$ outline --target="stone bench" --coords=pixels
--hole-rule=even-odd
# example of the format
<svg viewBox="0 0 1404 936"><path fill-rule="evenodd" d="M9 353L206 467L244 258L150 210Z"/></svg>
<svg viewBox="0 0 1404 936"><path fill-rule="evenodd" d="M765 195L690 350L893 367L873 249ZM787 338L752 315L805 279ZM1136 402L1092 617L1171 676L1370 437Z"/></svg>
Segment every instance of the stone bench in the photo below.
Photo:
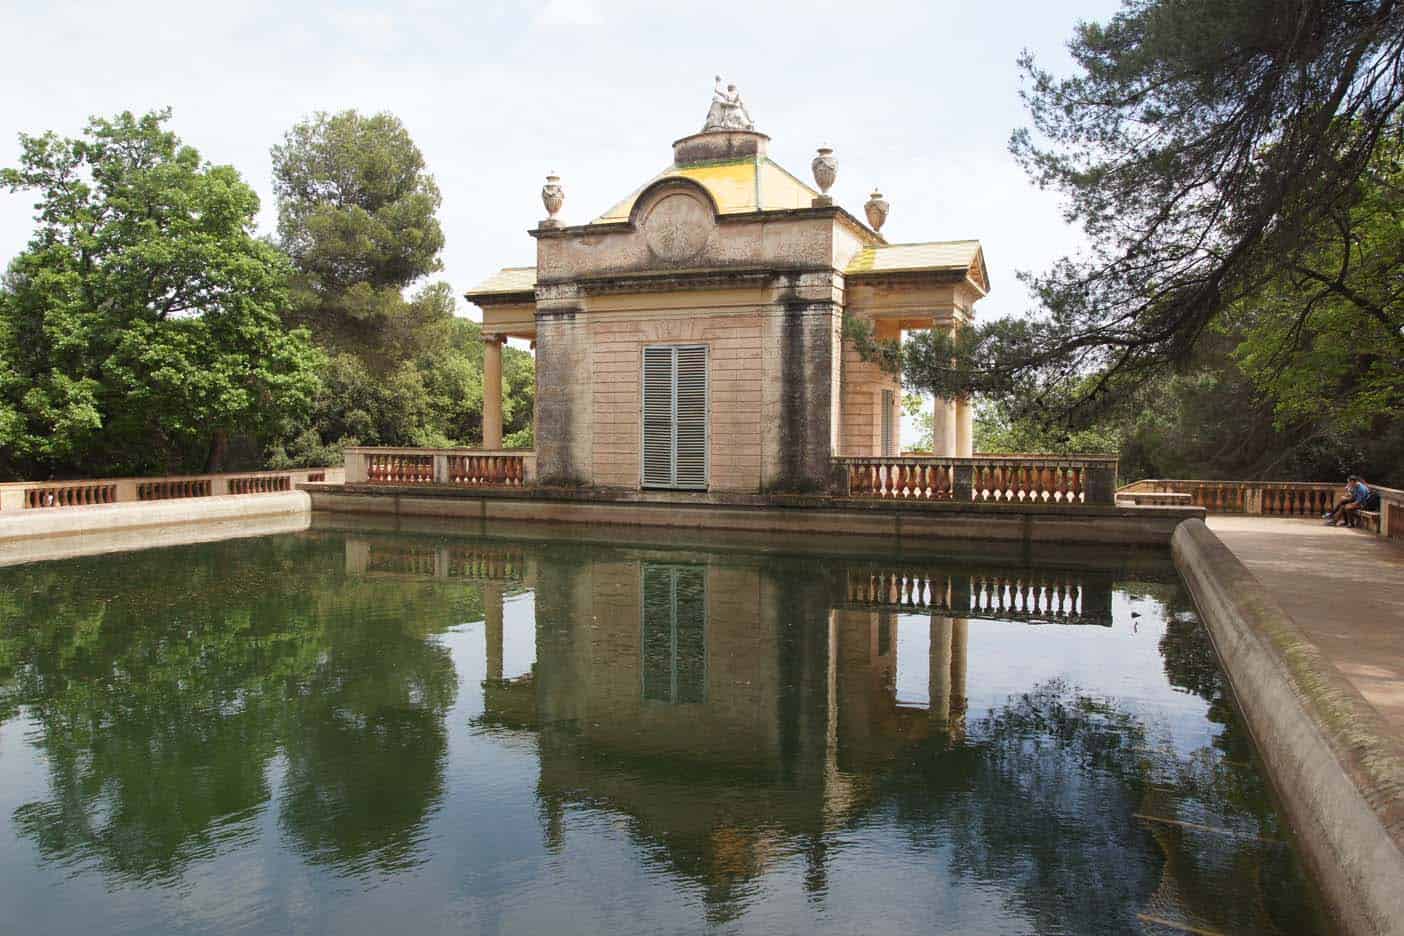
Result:
<svg viewBox="0 0 1404 936"><path fill-rule="evenodd" d="M1188 493L1154 492L1129 492L1116 494L1116 502L1118 506L1190 506L1192 502L1192 495Z"/></svg>

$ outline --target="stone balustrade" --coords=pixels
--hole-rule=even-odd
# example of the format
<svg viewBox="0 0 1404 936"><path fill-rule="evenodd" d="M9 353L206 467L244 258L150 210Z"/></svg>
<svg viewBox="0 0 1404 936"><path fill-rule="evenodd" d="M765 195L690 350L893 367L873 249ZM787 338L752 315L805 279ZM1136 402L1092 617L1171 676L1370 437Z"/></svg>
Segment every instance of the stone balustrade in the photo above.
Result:
<svg viewBox="0 0 1404 936"><path fill-rule="evenodd" d="M1192 505L1204 507L1211 514L1240 514L1316 518L1329 511L1344 494L1344 482L1295 482L1174 479L1145 479L1125 486L1117 491L1118 499L1160 493L1188 495ZM1392 538L1404 538L1404 491L1371 485L1382 497L1377 533Z"/></svg>
<svg viewBox="0 0 1404 936"><path fill-rule="evenodd" d="M532 450L487 450L463 448L442 448L348 447L345 451L346 483L405 486L440 485L475 488L492 487L523 487L535 482L536 455Z"/></svg>
<svg viewBox="0 0 1404 936"><path fill-rule="evenodd" d="M522 548L505 544L488 544L424 546L397 540L349 536L346 545L346 569L349 574L407 578L449 578L466 580L481 584L517 585L534 582L533 562Z"/></svg>
<svg viewBox="0 0 1404 936"><path fill-rule="evenodd" d="M1342 495L1344 483L1292 482L1272 482L1147 479L1122 487L1117 492L1118 497L1160 493L1188 495L1193 506L1203 507L1211 513L1238 513L1242 514L1317 517L1330 510Z"/></svg>
<svg viewBox="0 0 1404 936"><path fill-rule="evenodd" d="M0 484L0 512L28 509L43 509L229 495L268 493L292 490L297 483L328 480L329 475L339 481L340 469L318 468L245 473L59 481L27 481Z"/></svg>
<svg viewBox="0 0 1404 936"><path fill-rule="evenodd" d="M1023 454L1019 455L984 455L968 458L914 456L835 458L834 493L843 496L901 501L1074 506L1114 504L1117 456Z"/></svg>
<svg viewBox="0 0 1404 936"><path fill-rule="evenodd" d="M840 606L850 610L886 610L901 613L931 613L958 617L1047 623L1112 625L1110 577L1093 573L1040 574L976 573L955 575L921 568L885 567L868 569L851 569L847 577L847 592Z"/></svg>

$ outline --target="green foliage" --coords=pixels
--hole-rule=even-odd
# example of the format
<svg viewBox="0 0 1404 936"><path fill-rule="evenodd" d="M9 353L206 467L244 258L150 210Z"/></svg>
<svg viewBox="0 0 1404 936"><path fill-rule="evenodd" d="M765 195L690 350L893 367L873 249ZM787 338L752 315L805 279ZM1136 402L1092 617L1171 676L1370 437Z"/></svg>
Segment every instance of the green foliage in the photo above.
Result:
<svg viewBox="0 0 1404 936"><path fill-rule="evenodd" d="M978 403L975 418L976 449L983 452L1043 451L1050 452L1110 451L1119 453L1122 481L1151 477L1265 480L1329 480L1357 471L1373 481L1393 486L1404 484L1398 453L1404 450L1404 434L1398 416L1385 416L1384 431L1361 433L1344 428L1324 414L1306 414L1302 418L1284 419L1274 402L1238 364L1235 349L1242 347L1240 336L1216 332L1207 337L1188 366L1154 379L1115 406L1104 407L1095 422L1033 418L996 400Z"/></svg>
<svg viewBox="0 0 1404 936"><path fill-rule="evenodd" d="M12 262L0 288L0 452L0 472L13 476L100 475L199 470L214 460L231 434L261 435L305 415L317 390L321 357L305 332L285 329L278 314L286 302L289 265L277 249L252 236L258 197L231 167L210 165L166 128L169 112L92 119L80 139L22 135L19 167L0 170L0 186L37 192L36 229L27 249Z"/></svg>
<svg viewBox="0 0 1404 936"><path fill-rule="evenodd" d="M275 188L279 201L279 237L297 267L288 321L307 325L329 354L311 425L289 425L269 459L276 464L308 465L336 459L344 445L451 446L477 444L482 438L483 352L478 325L454 316L454 295L446 283L419 284L438 269L443 236L436 214L441 197L420 153L400 121L389 113L369 116L347 111L332 115L320 114L294 127L273 151ZM504 348L504 433L530 427L534 385L534 360L527 352Z"/></svg>
<svg viewBox="0 0 1404 936"><path fill-rule="evenodd" d="M995 401L977 401L974 415L974 449L981 453L1040 453L1083 454L1116 452L1121 448L1122 429L1114 425L1083 427L1070 431L1060 430L1043 423L1015 418Z"/></svg>
<svg viewBox="0 0 1404 936"><path fill-rule="evenodd" d="M504 436L503 445L505 449L525 449L529 450L535 448L534 429L533 425L528 425L521 429Z"/></svg>
<svg viewBox="0 0 1404 936"><path fill-rule="evenodd" d="M1039 303L1039 317L981 324L953 348L938 334L918 334L911 344L925 353L905 369L915 385L948 397L967 390L989 395L1027 416L1047 418L1054 404L1088 422L1102 417L1112 398L1129 399L1154 379L1188 362L1211 325L1286 275L1312 281L1345 302L1359 295L1347 266L1322 261L1351 248L1354 238L1344 219L1361 197L1361 180L1404 103L1404 16L1395 0L1301 4L1267 0L1128 0L1108 23L1082 22L1068 45L1076 71L1063 78L1022 60L1032 127L1015 133L1010 146L1036 183L1064 194L1067 220L1082 225L1090 244L1086 256L1064 258L1040 275L1024 277ZM1280 295L1307 324L1323 309L1313 289ZM1386 308L1384 327L1399 328L1398 292L1391 292L1393 309L1368 298L1361 310ZM1397 261L1385 266L1397 288Z"/></svg>
<svg viewBox="0 0 1404 936"><path fill-rule="evenodd" d="M842 331L843 339L854 347L864 359L878 364L883 370L894 374L899 373L903 362L902 348L900 342L894 340L877 338L872 323L867 320L845 312L842 323Z"/></svg>
<svg viewBox="0 0 1404 936"><path fill-rule="evenodd" d="M1067 219L1084 227L1091 249L1025 280L1038 300L1038 315L987 322L953 337L936 330L914 334L902 348L902 374L909 389L949 396L974 390L984 401L976 421L979 450L1117 448L1124 476L1321 479L1352 470L1399 484L1404 443L1404 202L1401 198L1404 14L1389 0L1301 5L1264 0L1127 0L1109 23L1080 23L1069 47L1077 68L1070 77L1056 77L1023 59L1032 128L1015 133L1011 147L1036 182L1066 195Z"/></svg>
<svg viewBox="0 0 1404 936"><path fill-rule="evenodd" d="M1341 431L1364 434L1381 432L1385 420L1404 410L1404 122L1396 122L1394 134L1381 142L1358 186L1358 197L1332 221L1331 230L1319 237L1315 253L1287 267L1261 290L1230 309L1229 322L1245 336L1235 353L1239 365L1274 403L1279 425L1328 422Z"/></svg>
<svg viewBox="0 0 1404 936"><path fill-rule="evenodd" d="M910 446L904 447L913 451L924 452L932 452L934 444L934 431L932 403L918 394L906 393L902 399L902 409L905 414L913 418L917 431L917 437Z"/></svg>
<svg viewBox="0 0 1404 936"><path fill-rule="evenodd" d="M324 347L356 354L375 371L387 371L443 343L455 300L446 284L434 283L405 299L404 290L442 268L438 256L445 240L436 215L442 198L420 152L397 117L386 113L365 117L352 110L332 115L321 113L295 126L272 151L275 194L278 198L280 243L297 268L289 320L308 325Z"/></svg>

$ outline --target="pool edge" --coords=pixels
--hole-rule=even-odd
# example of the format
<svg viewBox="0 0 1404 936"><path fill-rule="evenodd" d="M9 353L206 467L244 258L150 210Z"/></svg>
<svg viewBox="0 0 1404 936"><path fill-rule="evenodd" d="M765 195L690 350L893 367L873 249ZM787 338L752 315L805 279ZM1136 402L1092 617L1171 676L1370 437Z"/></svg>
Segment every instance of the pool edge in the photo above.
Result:
<svg viewBox="0 0 1404 936"><path fill-rule="evenodd" d="M41 561L297 531L311 526L311 499L302 491L239 495L222 495L153 502L137 502L15 512L0 517L0 567Z"/></svg>
<svg viewBox="0 0 1404 936"><path fill-rule="evenodd" d="M1353 936L1404 935L1404 746L1365 699L1324 656L1256 577L1200 519L1180 522L1171 537L1172 558L1195 602L1248 727L1298 837L1301 852L1344 930Z"/></svg>

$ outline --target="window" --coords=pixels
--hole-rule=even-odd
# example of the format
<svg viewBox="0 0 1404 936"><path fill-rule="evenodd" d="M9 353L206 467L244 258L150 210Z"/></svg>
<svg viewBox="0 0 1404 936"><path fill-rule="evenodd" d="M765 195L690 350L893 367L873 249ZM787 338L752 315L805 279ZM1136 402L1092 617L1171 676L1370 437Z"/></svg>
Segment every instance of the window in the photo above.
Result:
<svg viewBox="0 0 1404 936"><path fill-rule="evenodd" d="M708 484L708 397L707 350L706 346L650 346L644 348L641 481L642 487L703 490Z"/></svg>
<svg viewBox="0 0 1404 936"><path fill-rule="evenodd" d="M673 703L701 703L706 701L706 635L707 601L705 567L645 563L642 568L642 694L644 699Z"/></svg>

